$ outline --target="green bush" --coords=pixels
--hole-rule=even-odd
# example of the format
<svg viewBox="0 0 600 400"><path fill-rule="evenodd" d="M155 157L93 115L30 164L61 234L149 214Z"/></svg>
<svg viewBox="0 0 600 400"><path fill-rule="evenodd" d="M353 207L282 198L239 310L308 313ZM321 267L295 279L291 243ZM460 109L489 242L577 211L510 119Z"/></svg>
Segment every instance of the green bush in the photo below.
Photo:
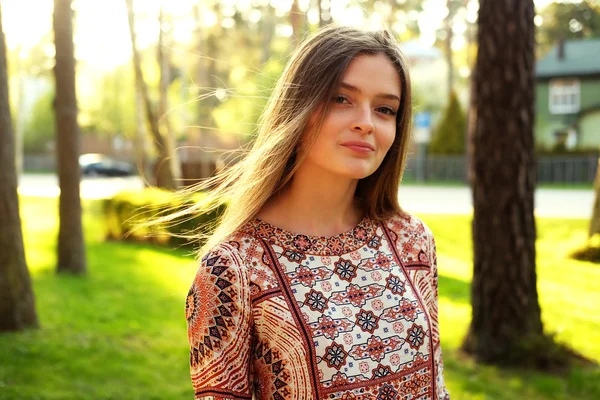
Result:
<svg viewBox="0 0 600 400"><path fill-rule="evenodd" d="M429 153L434 154L464 154L465 150L466 131L467 127L465 114L454 91L450 96L449 102L442 118L435 129L432 139L428 149Z"/></svg>
<svg viewBox="0 0 600 400"><path fill-rule="evenodd" d="M155 243L164 245L187 246L197 247L200 243L197 238L199 230L203 231L209 228L223 212L227 205L223 204L213 211L206 213L183 213L166 222L156 223L157 219L182 212L200 201L206 195L200 192L189 195L178 194L155 188L147 188L142 191L122 192L111 198L104 201L103 207L107 229L107 239L114 240L130 240Z"/></svg>

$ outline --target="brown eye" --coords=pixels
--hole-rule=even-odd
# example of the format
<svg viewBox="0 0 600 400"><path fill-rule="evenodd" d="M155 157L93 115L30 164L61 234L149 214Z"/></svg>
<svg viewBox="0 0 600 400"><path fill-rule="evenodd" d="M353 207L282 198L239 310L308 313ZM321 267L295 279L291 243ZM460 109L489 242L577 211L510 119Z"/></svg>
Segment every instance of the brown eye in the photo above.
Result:
<svg viewBox="0 0 600 400"><path fill-rule="evenodd" d="M392 116L397 114L396 110L390 107L378 107L377 110L387 115L388 115Z"/></svg>
<svg viewBox="0 0 600 400"><path fill-rule="evenodd" d="M341 104L347 103L348 101L348 100L345 96L341 95L337 95L333 97L333 101L336 103Z"/></svg>

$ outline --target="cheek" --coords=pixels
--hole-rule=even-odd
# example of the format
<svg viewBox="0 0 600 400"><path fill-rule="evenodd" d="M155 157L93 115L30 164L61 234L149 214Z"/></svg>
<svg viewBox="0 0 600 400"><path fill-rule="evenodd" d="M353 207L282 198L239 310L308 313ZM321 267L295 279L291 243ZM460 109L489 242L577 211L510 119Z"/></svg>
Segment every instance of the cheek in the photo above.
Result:
<svg viewBox="0 0 600 400"><path fill-rule="evenodd" d="M336 130L331 121L326 120L323 125L314 142L309 152L309 156L318 157L322 158L323 157L327 158L331 157L333 151L335 151L336 135Z"/></svg>
<svg viewBox="0 0 600 400"><path fill-rule="evenodd" d="M394 123L394 126L386 129L381 132L380 139L380 144L381 148L383 151L383 156L385 156L393 144L396 138L396 127Z"/></svg>

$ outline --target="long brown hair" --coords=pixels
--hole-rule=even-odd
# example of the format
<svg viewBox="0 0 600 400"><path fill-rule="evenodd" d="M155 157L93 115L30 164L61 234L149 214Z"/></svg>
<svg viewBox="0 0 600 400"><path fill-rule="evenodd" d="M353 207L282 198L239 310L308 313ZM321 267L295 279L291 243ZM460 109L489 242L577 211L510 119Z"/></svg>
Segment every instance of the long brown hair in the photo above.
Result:
<svg viewBox="0 0 600 400"><path fill-rule="evenodd" d="M224 201L228 201L228 207L220 218L212 235L205 234L205 243L199 250L200 257L252 219L271 197L287 184L307 154L307 146L300 146L301 142L309 144L313 143L331 106L331 98L337 89L343 74L352 60L361 55L385 54L399 73L401 85L401 102L396 118L396 134L394 142L377 171L370 176L360 180L356 190L356 196L364 206L366 215L375 220L382 220L396 213L402 213L398 200L398 190L405 164L411 119L411 87L407 64L392 34L387 31L362 31L354 28L333 26L321 29L302 43L295 51L278 82L260 120L258 133L251 149L241 161L217 175L190 189L195 191L212 187L205 200L182 213L187 214L210 211ZM316 121L311 121L312 115L317 115ZM312 122L311 129L305 129Z"/></svg>

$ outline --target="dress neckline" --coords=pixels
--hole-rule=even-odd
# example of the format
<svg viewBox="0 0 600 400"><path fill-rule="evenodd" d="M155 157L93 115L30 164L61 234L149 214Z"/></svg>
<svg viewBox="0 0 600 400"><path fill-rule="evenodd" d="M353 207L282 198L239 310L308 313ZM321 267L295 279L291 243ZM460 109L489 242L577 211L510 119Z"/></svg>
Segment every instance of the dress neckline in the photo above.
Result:
<svg viewBox="0 0 600 400"><path fill-rule="evenodd" d="M273 225L265 221L255 217L242 229L253 236L291 251L319 255L339 255L349 253L360 248L375 234L376 228L376 223L366 215L355 227L349 230L333 236L313 236L296 233Z"/></svg>

